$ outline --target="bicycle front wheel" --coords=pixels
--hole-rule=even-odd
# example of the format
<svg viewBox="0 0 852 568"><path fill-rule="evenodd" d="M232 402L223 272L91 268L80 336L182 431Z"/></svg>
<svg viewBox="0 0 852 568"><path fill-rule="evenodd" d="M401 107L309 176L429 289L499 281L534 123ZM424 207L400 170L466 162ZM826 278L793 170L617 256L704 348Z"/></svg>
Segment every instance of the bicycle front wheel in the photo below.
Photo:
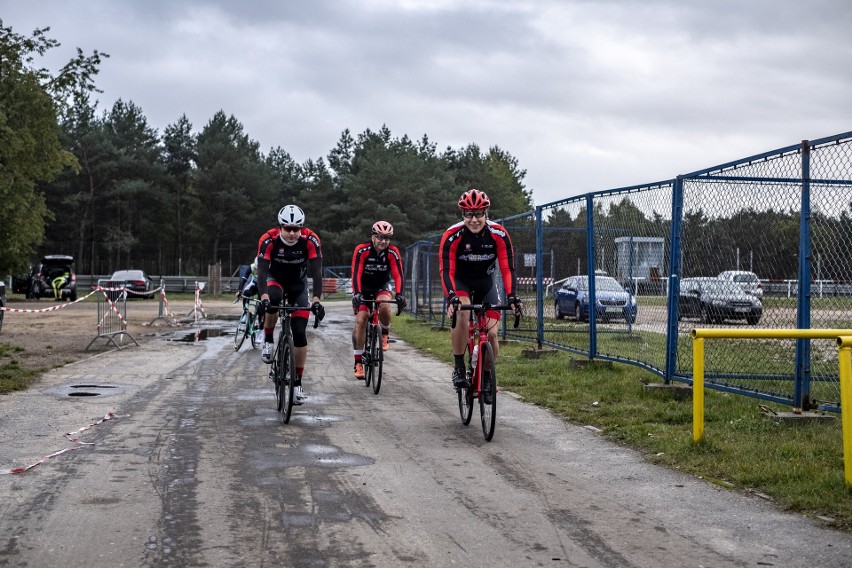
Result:
<svg viewBox="0 0 852 568"><path fill-rule="evenodd" d="M492 345L488 342L484 342L480 349L478 365L482 365L481 372L479 399L482 427L484 435L486 441L490 441L493 437L496 420L497 393L496 382L496 374L493 350Z"/></svg>
<svg viewBox="0 0 852 568"><path fill-rule="evenodd" d="M248 333L249 324L248 326L250 314L244 310L238 321L235 333L234 342L234 347L235 351L239 351Z"/></svg>
<svg viewBox="0 0 852 568"><path fill-rule="evenodd" d="M282 351L282 366L283 370L281 391L283 395L280 410L282 414L282 419L284 423L288 423L290 419L294 402L294 391L296 379L296 373L295 354L292 337L288 334L286 338L281 338L281 343L284 345Z"/></svg>
<svg viewBox="0 0 852 568"><path fill-rule="evenodd" d="M281 344L281 338L279 338L279 343L276 348L271 365L271 369L270 374L273 380L275 386L276 408L280 413L284 405L286 395L283 391L286 386L284 380L285 372L283 358L283 348Z"/></svg>
<svg viewBox="0 0 852 568"><path fill-rule="evenodd" d="M262 319L256 314L251 316L252 325L248 328L247 332L250 336L251 345L253 349L257 349L261 343L263 339L259 335L262 330Z"/></svg>
<svg viewBox="0 0 852 568"><path fill-rule="evenodd" d="M464 388L458 389L458 404L461 421L464 425L468 425L471 421L474 401L473 396L473 392L472 387L468 386ZM467 362L466 366L468 378L468 385L470 385L472 377L472 374L469 348L466 347L465 358Z"/></svg>
<svg viewBox="0 0 852 568"><path fill-rule="evenodd" d="M383 364L383 356L384 352L381 346L381 330L379 326L375 326L374 330L375 332L371 360L371 366L373 369L373 392L377 395L381 387Z"/></svg>
<svg viewBox="0 0 852 568"><path fill-rule="evenodd" d="M374 327L373 325L368 323L367 328L364 353L363 351L362 362L364 367L365 377L365 386L367 387L371 386L374 376L374 371L373 358L377 339Z"/></svg>

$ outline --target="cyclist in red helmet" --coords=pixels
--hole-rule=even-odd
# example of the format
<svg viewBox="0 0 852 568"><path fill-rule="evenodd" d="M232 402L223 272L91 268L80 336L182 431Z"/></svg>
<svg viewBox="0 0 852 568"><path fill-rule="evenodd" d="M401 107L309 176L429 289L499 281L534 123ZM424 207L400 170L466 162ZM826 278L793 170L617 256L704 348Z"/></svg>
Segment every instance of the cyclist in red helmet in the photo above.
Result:
<svg viewBox="0 0 852 568"><path fill-rule="evenodd" d="M365 375L362 360L366 337L367 306L361 304L362 300L391 300L393 292L400 309L405 309L407 301L403 295L404 279L402 258L399 249L390 243L393 232L393 226L384 220L373 223L371 240L356 246L353 253L352 266L353 310L356 316L352 337L354 357L354 376L358 379L364 379ZM388 336L393 309L391 304L382 304L379 309L379 315L382 331L382 349L386 351L389 347Z"/></svg>
<svg viewBox="0 0 852 568"><path fill-rule="evenodd" d="M499 224L488 219L489 197L479 189L471 189L461 195L458 205L462 212L462 221L451 226L443 233L439 250L439 264L442 284L447 301L447 314L451 317L456 304L485 303L496 305L501 303L494 277L495 269L499 268L504 287L506 304L513 306L516 313L521 314L523 305L516 295L516 282L513 246L507 230ZM464 354L468 339L468 319L460 316L451 334L452 347L454 358L453 384L457 389L466 385ZM489 331L488 335L496 359L499 349L497 334L497 326L501 312L488 310L487 314Z"/></svg>

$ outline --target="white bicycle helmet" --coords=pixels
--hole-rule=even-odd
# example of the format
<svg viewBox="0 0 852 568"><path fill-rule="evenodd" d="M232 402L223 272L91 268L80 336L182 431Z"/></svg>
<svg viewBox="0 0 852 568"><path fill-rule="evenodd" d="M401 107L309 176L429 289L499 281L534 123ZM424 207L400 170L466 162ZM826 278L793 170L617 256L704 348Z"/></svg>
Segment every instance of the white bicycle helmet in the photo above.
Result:
<svg viewBox="0 0 852 568"><path fill-rule="evenodd" d="M281 226L295 226L302 227L304 224L304 220L305 216L303 210L297 206L291 204L283 207L278 213L278 221Z"/></svg>

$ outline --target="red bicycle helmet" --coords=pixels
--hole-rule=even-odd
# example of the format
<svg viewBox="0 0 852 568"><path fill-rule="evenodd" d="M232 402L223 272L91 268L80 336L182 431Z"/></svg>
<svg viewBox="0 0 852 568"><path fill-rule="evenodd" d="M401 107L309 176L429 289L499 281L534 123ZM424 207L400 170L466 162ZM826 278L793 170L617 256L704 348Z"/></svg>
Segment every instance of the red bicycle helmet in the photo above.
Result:
<svg viewBox="0 0 852 568"><path fill-rule="evenodd" d="M461 195L458 204L459 208L463 210L478 210L487 209L490 205L490 201L487 195L482 191L475 189L470 189Z"/></svg>
<svg viewBox="0 0 852 568"><path fill-rule="evenodd" d="M372 226L372 234L378 236L393 236L393 227L389 222L385 221L376 221Z"/></svg>

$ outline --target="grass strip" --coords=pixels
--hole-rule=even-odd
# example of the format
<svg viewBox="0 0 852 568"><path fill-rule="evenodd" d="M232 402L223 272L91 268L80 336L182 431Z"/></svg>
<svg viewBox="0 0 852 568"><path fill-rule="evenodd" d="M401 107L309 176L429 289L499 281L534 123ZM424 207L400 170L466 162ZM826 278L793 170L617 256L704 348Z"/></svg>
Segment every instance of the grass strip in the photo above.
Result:
<svg viewBox="0 0 852 568"><path fill-rule="evenodd" d="M535 348L532 343L506 342L501 348L497 369L498 383L501 389L514 392L527 402L549 409L570 423L595 426L607 439L641 451L649 462L686 472L728 489L746 492L769 498L780 508L809 516L837 529L852 533L852 490L845 487L841 423L839 416L829 414L830 419L806 423L795 423L772 419L765 409L784 414L790 408L743 396L708 389L705 393L705 440L697 445L692 442L692 399L678 400L668 394L643 388L646 383L662 383L658 376L637 367L622 364L594 363L573 367L570 353L559 352L536 358L527 357L525 352ZM449 333L408 316L395 318L392 332L407 342L449 364L452 360Z"/></svg>

